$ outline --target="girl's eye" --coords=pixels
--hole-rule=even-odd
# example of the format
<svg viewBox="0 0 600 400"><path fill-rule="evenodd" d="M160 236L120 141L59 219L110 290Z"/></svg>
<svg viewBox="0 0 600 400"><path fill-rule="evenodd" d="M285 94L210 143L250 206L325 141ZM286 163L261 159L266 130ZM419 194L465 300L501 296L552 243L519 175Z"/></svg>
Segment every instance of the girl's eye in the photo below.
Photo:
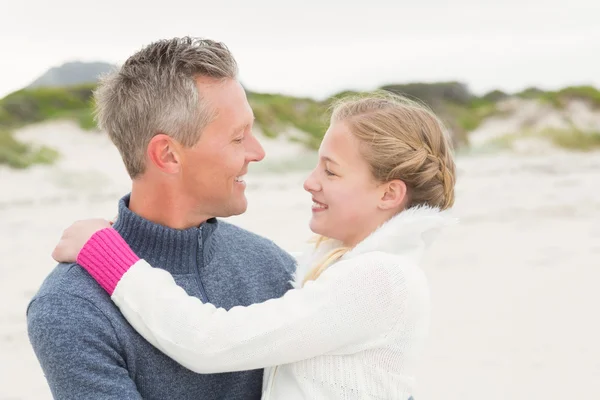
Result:
<svg viewBox="0 0 600 400"><path fill-rule="evenodd" d="M333 176L336 175L327 169L325 169L325 173L329 176Z"/></svg>
<svg viewBox="0 0 600 400"><path fill-rule="evenodd" d="M240 143L244 142L243 141L243 137L235 139L234 138L234 142L239 144Z"/></svg>

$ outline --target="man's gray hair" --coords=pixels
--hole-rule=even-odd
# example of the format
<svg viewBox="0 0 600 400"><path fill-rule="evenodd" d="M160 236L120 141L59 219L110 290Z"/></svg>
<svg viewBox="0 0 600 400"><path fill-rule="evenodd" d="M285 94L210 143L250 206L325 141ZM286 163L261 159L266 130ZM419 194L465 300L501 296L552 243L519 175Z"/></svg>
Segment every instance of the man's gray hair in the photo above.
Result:
<svg viewBox="0 0 600 400"><path fill-rule="evenodd" d="M96 120L99 128L107 132L113 142L120 152L128 172L132 179L143 173L145 169L145 155L148 144L155 135L162 133L170 136L186 146L193 146L197 141L203 128L214 118L214 111L198 91L195 79L202 76L218 79L236 79L238 70L234 57L224 44L210 40L196 38L184 37L158 41L147 46L133 55L117 70L101 79L99 85L94 94Z"/></svg>

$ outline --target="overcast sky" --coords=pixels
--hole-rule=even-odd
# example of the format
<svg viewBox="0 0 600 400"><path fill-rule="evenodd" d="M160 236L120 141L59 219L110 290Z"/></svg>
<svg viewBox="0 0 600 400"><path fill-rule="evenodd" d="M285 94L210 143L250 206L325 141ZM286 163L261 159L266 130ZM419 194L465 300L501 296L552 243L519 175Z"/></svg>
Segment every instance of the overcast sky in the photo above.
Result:
<svg viewBox="0 0 600 400"><path fill-rule="evenodd" d="M70 0L2 1L0 8L0 37L2 48L0 67L0 97L29 83L52 66L75 60L121 63L140 47L157 39L188 35L205 37L225 42L239 61L242 82L251 90L303 95L321 98L343 89L372 89L383 84L422 81L458 80L467 83L474 92L481 93L496 88L514 92L530 85L551 89L576 84L600 85L600 0L505 0L492 2L483 0L400 0L390 1L372 0L232 1L224 0L202 1L169 0L163 1L107 0L94 2Z"/></svg>

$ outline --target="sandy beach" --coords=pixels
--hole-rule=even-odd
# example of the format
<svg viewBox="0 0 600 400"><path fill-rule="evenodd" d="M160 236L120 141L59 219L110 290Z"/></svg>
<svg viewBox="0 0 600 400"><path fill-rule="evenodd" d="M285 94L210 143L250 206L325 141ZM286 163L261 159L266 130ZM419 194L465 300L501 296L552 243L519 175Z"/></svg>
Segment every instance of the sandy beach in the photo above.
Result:
<svg viewBox="0 0 600 400"><path fill-rule="evenodd" d="M500 152L465 155L458 158L457 198L454 213L461 220L432 247L424 267L430 282L433 305L432 329L417 381L415 400L600 399L600 321L598 317L600 270L600 152L568 152L545 147L537 151ZM129 181L119 155L106 136L99 133L83 133L71 122L55 122L24 128L19 137L55 147L63 154L61 161L52 167L37 167L22 171L0 167L0 275L0 288L4 299L0 312L0 400L50 400L51 395L27 337L25 315L26 305L54 265L50 254L63 229L74 219L115 216L117 200L129 190ZM307 224L310 213L310 197L301 186L315 155L287 142L264 141L268 156L262 164L251 168L247 180L248 212L228 220L275 241L289 252L300 249L310 234Z"/></svg>

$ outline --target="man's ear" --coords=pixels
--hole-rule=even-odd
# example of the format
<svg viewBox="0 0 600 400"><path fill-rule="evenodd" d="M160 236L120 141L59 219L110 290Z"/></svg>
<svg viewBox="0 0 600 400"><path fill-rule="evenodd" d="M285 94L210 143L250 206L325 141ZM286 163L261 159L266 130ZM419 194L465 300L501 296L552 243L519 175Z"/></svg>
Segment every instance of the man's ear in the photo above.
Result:
<svg viewBox="0 0 600 400"><path fill-rule="evenodd" d="M407 200L407 187L404 181L396 179L385 183L381 186L382 190L382 194L379 203L378 207L383 210L388 210L395 209L403 207Z"/></svg>
<svg viewBox="0 0 600 400"><path fill-rule="evenodd" d="M157 134L150 141L147 148L147 154L151 163L158 169L168 174L173 174L179 172L181 165L181 147L170 136L163 134Z"/></svg>

